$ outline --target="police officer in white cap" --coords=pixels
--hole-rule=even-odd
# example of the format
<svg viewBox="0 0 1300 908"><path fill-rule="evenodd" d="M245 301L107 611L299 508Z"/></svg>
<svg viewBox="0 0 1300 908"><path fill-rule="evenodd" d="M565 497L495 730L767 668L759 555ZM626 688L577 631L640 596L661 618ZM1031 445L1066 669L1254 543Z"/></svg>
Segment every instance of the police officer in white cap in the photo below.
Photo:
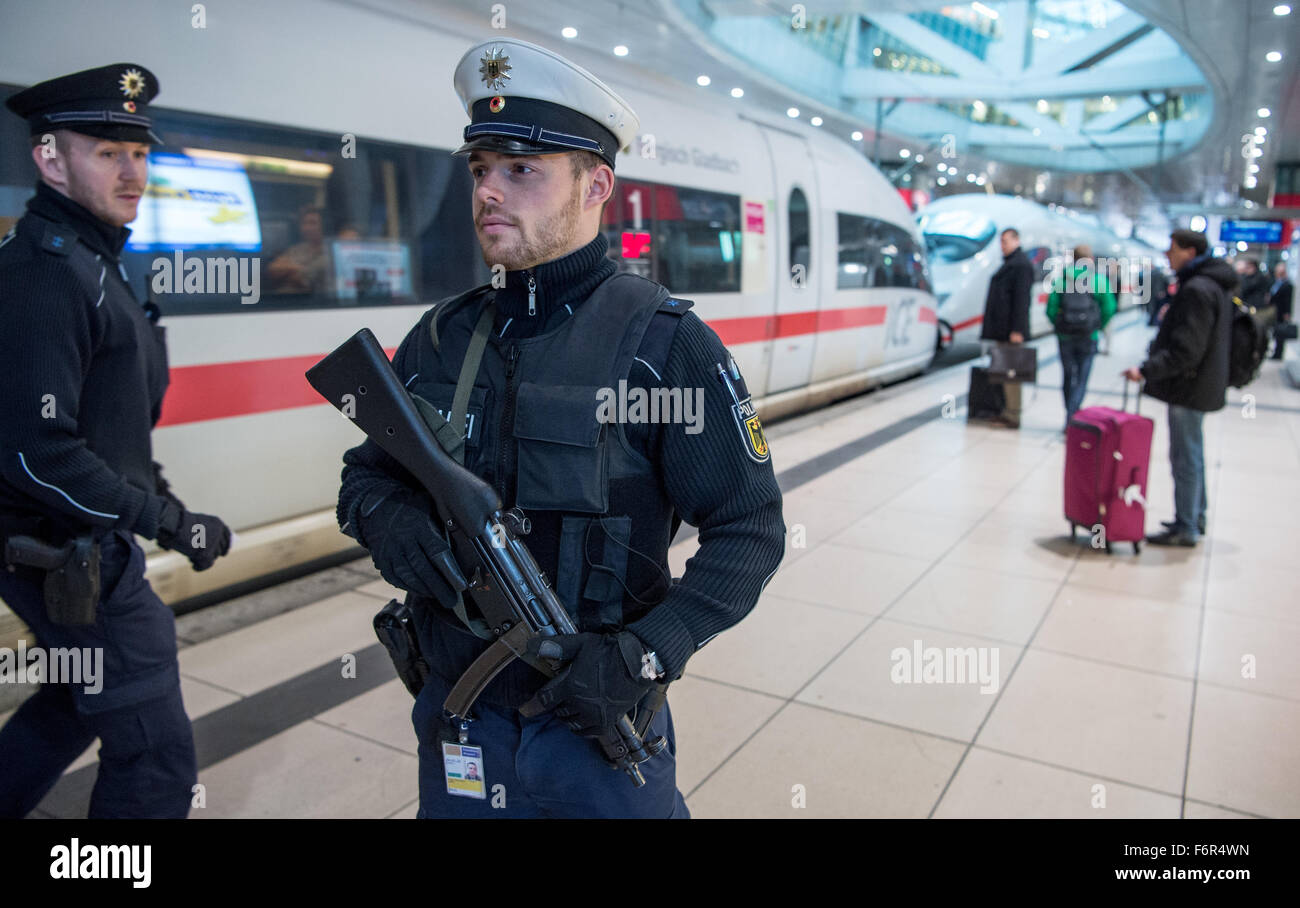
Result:
<svg viewBox="0 0 1300 908"><path fill-rule="evenodd" d="M640 765L647 784L639 789L607 765L593 738L648 704L655 684L679 678L692 652L746 616L783 557L781 501L765 439L739 372L716 334L666 289L637 275L619 273L600 228L602 211L614 192L616 154L634 141L639 123L629 105L592 74L544 48L510 38L471 47L456 67L455 87L471 117L461 149L473 180L473 219L485 260L499 279L434 306L405 338L393 365L411 392L445 415L462 441L453 452L532 522L525 541L581 630L540 643L539 654L568 662L553 681L516 659L480 695L467 736L482 784L468 784L455 757L457 731L441 713L450 686L488 646L491 637L453 568L430 501L411 476L369 441L346 453L339 507L340 526L367 547L383 576L408 592L423 656L431 671L413 710L420 755L420 816L686 817L688 812L675 783L675 738L667 706L652 720L647 738L666 737L668 749ZM655 391L701 402L694 419L601 406L621 383L628 399ZM669 575L666 550L682 520L699 527L700 548L679 581Z"/></svg>

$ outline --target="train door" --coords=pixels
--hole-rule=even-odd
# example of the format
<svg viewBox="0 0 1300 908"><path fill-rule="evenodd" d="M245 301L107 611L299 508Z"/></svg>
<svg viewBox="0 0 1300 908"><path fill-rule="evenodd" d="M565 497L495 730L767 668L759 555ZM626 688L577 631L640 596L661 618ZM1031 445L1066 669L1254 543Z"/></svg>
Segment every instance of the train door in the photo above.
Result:
<svg viewBox="0 0 1300 908"><path fill-rule="evenodd" d="M815 343L819 292L826 264L815 253L820 238L816 234L815 222L818 198L812 157L806 142L800 137L764 128L763 132L772 158L778 230L776 239L775 317L772 321L772 356L767 390L770 394L806 385L810 379Z"/></svg>

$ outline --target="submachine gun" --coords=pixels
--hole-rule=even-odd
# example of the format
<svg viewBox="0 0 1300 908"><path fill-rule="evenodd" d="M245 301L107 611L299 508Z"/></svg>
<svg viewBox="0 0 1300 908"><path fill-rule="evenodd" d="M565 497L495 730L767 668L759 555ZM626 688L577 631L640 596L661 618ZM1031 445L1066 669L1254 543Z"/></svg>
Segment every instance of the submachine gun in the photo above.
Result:
<svg viewBox="0 0 1300 908"><path fill-rule="evenodd" d="M577 633L577 627L518 534L527 531L517 511L504 513L496 490L455 461L442 448L399 379L371 330L364 328L306 372L307 380L320 395L350 418L378 446L410 472L432 497L448 534L454 557L467 580L474 602L496 638L455 684L443 706L454 719L466 720L479 693L513 660L518 657L550 678L562 667L549 659L529 657L526 648L531 637ZM666 684L652 689L638 711L637 725L624 715L614 731L597 739L608 762L627 773L637 787L645 784L638 765L659 753L666 746L663 737L643 741L652 716L666 699Z"/></svg>

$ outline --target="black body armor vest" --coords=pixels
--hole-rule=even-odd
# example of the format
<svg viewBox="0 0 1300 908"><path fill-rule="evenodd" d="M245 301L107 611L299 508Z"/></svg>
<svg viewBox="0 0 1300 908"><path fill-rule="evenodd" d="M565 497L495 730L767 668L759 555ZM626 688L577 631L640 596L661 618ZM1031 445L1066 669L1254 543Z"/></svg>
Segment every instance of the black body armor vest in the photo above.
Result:
<svg viewBox="0 0 1300 908"><path fill-rule="evenodd" d="M519 506L531 520L532 530L524 540L582 631L613 630L637 619L665 597L671 585L666 552L678 525L655 463L633 447L621 422L602 422L600 404L625 381L643 343L653 343L666 353L679 316L691 307L689 301L673 300L661 285L624 272L608 278L571 314L561 311L540 335L514 340L491 337L483 356L467 410L465 466L497 488L505 507ZM418 333L417 368L407 387L448 417L465 351L490 289L481 288L436 306L422 320ZM421 643L435 673L454 681L488 644L471 634L449 611L434 606L418 609ZM485 700L514 707L526 700L545 678L521 662L504 671L484 692ZM647 328L661 311L670 336L647 338Z"/></svg>

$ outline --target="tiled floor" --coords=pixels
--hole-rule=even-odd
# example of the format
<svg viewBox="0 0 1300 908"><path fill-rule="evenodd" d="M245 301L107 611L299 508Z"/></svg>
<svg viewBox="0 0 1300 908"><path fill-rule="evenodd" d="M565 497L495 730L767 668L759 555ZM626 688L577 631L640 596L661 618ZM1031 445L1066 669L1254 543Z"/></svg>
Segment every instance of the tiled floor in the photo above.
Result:
<svg viewBox="0 0 1300 908"><path fill-rule="evenodd" d="M786 497L787 558L752 615L697 654L672 692L681 787L696 817L1300 817L1300 608L1295 569L1300 541L1300 395L1270 362L1261 378L1206 421L1210 533L1195 551L1116 545L1112 555L1069 540L1060 502L1063 455L1059 365L1042 367L1019 432L967 425L963 415L936 419L791 490ZM195 816L414 816L417 791L410 697L395 680L320 713L202 771L208 805ZM195 718L373 644L370 616L394 591L379 580L182 650L186 702ZM965 391L966 367L959 366L770 430L774 462L782 471ZM1114 355L1095 359L1089 404L1119 405L1120 369L1139 360L1150 334L1139 326L1116 334ZM1147 529L1172 514L1164 407L1148 398L1142 411L1156 419ZM916 652L972 660L910 666ZM672 551L673 570L680 575L694 539Z"/></svg>

